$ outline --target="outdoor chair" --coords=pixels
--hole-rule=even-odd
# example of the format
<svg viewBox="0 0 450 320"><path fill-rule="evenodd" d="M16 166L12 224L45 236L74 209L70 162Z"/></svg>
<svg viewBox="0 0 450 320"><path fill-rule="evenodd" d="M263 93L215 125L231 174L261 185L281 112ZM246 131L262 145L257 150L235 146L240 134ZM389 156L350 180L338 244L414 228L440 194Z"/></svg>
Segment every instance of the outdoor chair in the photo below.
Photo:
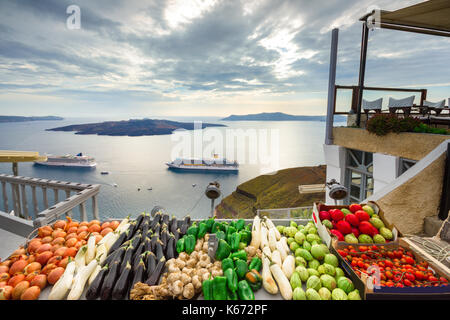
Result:
<svg viewBox="0 0 450 320"><path fill-rule="evenodd" d="M415 97L414 95L412 96L401 99L395 99L391 97L389 99L388 107L389 111L391 114L395 114L398 110L402 110L405 116L409 116L411 112L412 107L414 106L414 101Z"/></svg>
<svg viewBox="0 0 450 320"><path fill-rule="evenodd" d="M374 110L375 114L379 114L381 113L383 97L378 99L371 101L370 101L363 99L363 101L362 106L367 118L369 117L369 112Z"/></svg>
<svg viewBox="0 0 450 320"><path fill-rule="evenodd" d="M445 106L445 99L442 100L438 102L433 102L425 100L423 102L423 112L421 109L421 112L426 114L429 113L431 114L431 111L435 111L435 112L438 117L443 110L444 110Z"/></svg>

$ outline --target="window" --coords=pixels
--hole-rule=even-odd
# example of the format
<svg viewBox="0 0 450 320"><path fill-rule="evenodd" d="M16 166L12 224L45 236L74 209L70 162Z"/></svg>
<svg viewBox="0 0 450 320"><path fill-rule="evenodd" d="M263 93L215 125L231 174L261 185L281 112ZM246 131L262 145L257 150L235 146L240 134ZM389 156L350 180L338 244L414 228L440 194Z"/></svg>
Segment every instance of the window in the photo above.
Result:
<svg viewBox="0 0 450 320"><path fill-rule="evenodd" d="M358 150L347 149L346 187L349 189L349 195L346 202L360 202L373 194L374 183L373 176L373 154L371 153Z"/></svg>
<svg viewBox="0 0 450 320"><path fill-rule="evenodd" d="M418 161L404 158L399 158L399 163L398 176L402 175L405 172L417 163L417 162Z"/></svg>

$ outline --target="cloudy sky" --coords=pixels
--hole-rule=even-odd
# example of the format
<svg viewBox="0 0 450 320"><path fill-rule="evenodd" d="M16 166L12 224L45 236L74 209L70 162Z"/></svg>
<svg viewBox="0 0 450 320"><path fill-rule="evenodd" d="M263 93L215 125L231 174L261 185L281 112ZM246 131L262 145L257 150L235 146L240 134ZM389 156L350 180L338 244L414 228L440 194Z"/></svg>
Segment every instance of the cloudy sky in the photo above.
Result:
<svg viewBox="0 0 450 320"><path fill-rule="evenodd" d="M416 0L294 0L290 1L272 0L91 0L87 1L45 0L0 0L0 114L31 115L52 115L114 118L164 116L223 116L234 114L280 111L295 114L324 114L326 109L329 51L332 27L340 27L339 57L337 83L350 85L357 84L361 30L358 18L365 14L369 6L376 5L385 10L392 10L420 2ZM450 97L450 39L385 30L374 30L370 35L366 85L399 87L428 88L430 101ZM73 30L66 28L67 6L77 4L81 11L81 29Z"/></svg>

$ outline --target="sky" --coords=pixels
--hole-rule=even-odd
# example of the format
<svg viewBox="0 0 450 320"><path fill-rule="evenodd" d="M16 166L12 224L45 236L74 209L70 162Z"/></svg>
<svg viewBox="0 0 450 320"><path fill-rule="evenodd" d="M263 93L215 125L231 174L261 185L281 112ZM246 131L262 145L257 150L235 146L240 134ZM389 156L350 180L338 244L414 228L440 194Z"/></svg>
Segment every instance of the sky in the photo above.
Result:
<svg viewBox="0 0 450 320"><path fill-rule="evenodd" d="M0 0L0 115L55 115L67 117L99 117L112 118L183 116L221 116L265 112L284 112L292 114L317 115L326 114L331 28L339 28L337 84L356 85L358 77L361 33L361 18L373 4L384 10L393 10L421 2L417 0L210 0L89 0L70 1L62 0ZM389 30L375 30L370 32L365 86L428 88L428 100L438 100L450 97L450 39ZM80 29L67 28L67 7L76 4L80 9ZM344 93L338 100L343 109L348 109Z"/></svg>

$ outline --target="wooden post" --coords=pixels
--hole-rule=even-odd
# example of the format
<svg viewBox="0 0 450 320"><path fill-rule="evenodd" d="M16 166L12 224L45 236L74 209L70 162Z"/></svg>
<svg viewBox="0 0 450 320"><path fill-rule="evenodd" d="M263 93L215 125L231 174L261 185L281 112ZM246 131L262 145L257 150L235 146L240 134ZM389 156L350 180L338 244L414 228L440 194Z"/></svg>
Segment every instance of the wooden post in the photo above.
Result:
<svg viewBox="0 0 450 320"><path fill-rule="evenodd" d="M8 200L6 188L6 182L2 181L2 185L3 199L5 212L8 213L9 211L8 204Z"/></svg>

